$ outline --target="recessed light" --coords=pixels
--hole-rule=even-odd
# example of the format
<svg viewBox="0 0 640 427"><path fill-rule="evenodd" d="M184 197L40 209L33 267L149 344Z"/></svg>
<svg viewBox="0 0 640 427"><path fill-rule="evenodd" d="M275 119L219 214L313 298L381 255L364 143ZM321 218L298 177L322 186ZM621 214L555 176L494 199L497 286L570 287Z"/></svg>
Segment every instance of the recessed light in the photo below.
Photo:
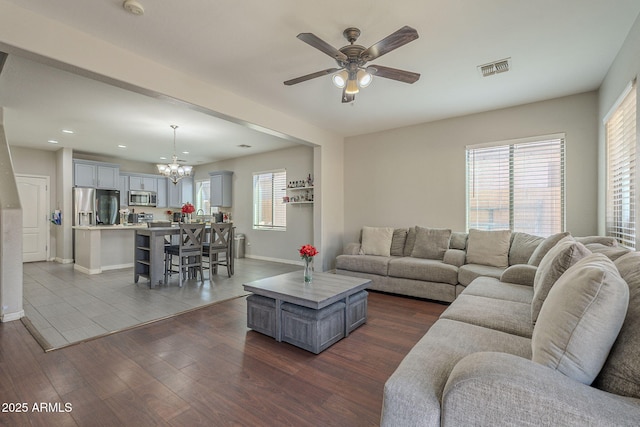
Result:
<svg viewBox="0 0 640 427"><path fill-rule="evenodd" d="M119 144L117 147L123 149L128 147L125 145Z"/></svg>
<svg viewBox="0 0 640 427"><path fill-rule="evenodd" d="M159 158L162 160L167 160L167 157L163 157L165 156Z"/></svg>
<svg viewBox="0 0 640 427"><path fill-rule="evenodd" d="M189 154L189 151L183 151L182 154Z"/></svg>
<svg viewBox="0 0 640 427"><path fill-rule="evenodd" d="M73 134L76 133L72 130L67 129L63 129L62 132L68 134Z"/></svg>
<svg viewBox="0 0 640 427"><path fill-rule="evenodd" d="M54 144L58 144L59 142L56 140L48 140L48 143Z"/></svg>

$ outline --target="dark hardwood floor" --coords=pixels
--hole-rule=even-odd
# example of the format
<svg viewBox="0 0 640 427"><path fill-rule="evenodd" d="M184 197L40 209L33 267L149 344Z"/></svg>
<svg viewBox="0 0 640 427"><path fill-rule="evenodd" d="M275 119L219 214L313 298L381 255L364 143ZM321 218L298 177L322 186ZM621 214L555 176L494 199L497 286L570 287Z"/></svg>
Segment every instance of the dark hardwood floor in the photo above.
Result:
<svg viewBox="0 0 640 427"><path fill-rule="evenodd" d="M371 292L369 298L368 322L318 356L285 343L281 343L246 328L246 299L239 298L145 326L48 353L44 352L20 322L0 323L0 425L5 426L224 426L228 425L357 426L373 426L379 423L383 385L407 352L424 334L447 306L436 303Z"/></svg>

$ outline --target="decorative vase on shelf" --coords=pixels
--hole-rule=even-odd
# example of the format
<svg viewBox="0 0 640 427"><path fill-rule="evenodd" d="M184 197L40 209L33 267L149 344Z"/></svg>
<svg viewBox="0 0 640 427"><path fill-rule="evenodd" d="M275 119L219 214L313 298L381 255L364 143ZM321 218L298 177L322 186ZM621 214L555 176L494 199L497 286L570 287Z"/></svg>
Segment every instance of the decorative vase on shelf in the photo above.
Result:
<svg viewBox="0 0 640 427"><path fill-rule="evenodd" d="M313 259L311 258L305 258L304 279L304 284L308 284L312 283L313 276L313 272L312 263Z"/></svg>

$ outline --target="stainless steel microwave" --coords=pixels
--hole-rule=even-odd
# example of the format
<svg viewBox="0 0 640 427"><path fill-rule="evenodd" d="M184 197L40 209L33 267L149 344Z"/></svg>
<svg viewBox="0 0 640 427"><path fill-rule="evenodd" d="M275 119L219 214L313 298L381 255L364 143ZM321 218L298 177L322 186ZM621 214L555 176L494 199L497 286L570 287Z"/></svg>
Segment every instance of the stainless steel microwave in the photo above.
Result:
<svg viewBox="0 0 640 427"><path fill-rule="evenodd" d="M157 203L157 193L149 191L129 191L128 196L128 206L143 206L156 207Z"/></svg>

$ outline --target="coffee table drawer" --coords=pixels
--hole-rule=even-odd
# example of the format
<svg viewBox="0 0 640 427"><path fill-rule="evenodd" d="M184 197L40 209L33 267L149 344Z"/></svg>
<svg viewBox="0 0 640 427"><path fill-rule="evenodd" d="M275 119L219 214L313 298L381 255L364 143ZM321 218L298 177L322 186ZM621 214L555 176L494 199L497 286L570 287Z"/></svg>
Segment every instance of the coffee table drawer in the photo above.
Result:
<svg viewBox="0 0 640 427"><path fill-rule="evenodd" d="M367 316L368 292L363 290L349 297L349 304L347 308L348 323L347 328L348 334L366 322Z"/></svg>
<svg viewBox="0 0 640 427"><path fill-rule="evenodd" d="M283 303L281 307L282 319L282 341L295 345L299 347L317 354L324 350L345 336L345 302L337 302L320 310L316 310L289 303Z"/></svg>
<svg viewBox="0 0 640 427"><path fill-rule="evenodd" d="M274 338L276 337L276 320L275 299L253 294L247 297L247 327L256 331Z"/></svg>

